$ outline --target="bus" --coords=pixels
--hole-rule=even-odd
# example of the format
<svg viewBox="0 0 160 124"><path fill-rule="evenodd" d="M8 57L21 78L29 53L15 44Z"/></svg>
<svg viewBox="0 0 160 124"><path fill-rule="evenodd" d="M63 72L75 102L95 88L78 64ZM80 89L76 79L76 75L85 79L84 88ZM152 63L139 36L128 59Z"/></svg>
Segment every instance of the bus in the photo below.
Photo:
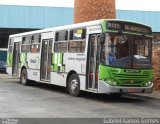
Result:
<svg viewBox="0 0 160 124"><path fill-rule="evenodd" d="M28 85L32 81L56 85L66 87L66 88L70 95L77 96L79 95L81 91L93 92L94 93L120 95L124 93L151 93L153 88L152 53L152 30L149 26L131 21L111 19L103 19L94 21L76 24L51 28L34 31L12 35L9 36L7 59L7 68L6 66L7 73L17 77L23 85Z"/></svg>
<svg viewBox="0 0 160 124"><path fill-rule="evenodd" d="M8 49L6 48L0 48L0 72L4 72L2 73L6 72L6 65L7 53Z"/></svg>

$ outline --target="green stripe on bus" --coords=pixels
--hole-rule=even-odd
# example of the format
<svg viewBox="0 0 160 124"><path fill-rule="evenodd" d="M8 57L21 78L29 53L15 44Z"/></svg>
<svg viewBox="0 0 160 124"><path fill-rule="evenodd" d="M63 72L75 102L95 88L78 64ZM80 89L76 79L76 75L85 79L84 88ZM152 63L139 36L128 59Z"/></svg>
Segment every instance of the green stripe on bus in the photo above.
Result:
<svg viewBox="0 0 160 124"><path fill-rule="evenodd" d="M107 31L106 27L106 23L107 21L102 19L101 22L101 26L103 34L104 33Z"/></svg>
<svg viewBox="0 0 160 124"><path fill-rule="evenodd" d="M13 54L11 53L7 53L7 66L12 66L12 64Z"/></svg>
<svg viewBox="0 0 160 124"><path fill-rule="evenodd" d="M27 57L27 53L20 53L20 60L19 67L26 66L28 67L28 64L26 62Z"/></svg>
<svg viewBox="0 0 160 124"><path fill-rule="evenodd" d="M51 65L54 65L54 53L52 53L52 60Z"/></svg>
<svg viewBox="0 0 160 124"><path fill-rule="evenodd" d="M58 57L57 53L52 53L54 54L54 58L53 63L54 65L53 69L54 71L58 71Z"/></svg>
<svg viewBox="0 0 160 124"><path fill-rule="evenodd" d="M62 57L63 57L62 53L58 53L58 66L62 66Z"/></svg>
<svg viewBox="0 0 160 124"><path fill-rule="evenodd" d="M51 67L53 71L59 71L64 72L65 67L63 65L63 53L53 53L52 56L52 62Z"/></svg>
<svg viewBox="0 0 160 124"><path fill-rule="evenodd" d="M65 70L65 66L61 66L60 70L61 68L61 72L64 72Z"/></svg>
<svg viewBox="0 0 160 124"><path fill-rule="evenodd" d="M26 58L27 54L25 53L21 53L20 56L20 63L25 63L26 62Z"/></svg>

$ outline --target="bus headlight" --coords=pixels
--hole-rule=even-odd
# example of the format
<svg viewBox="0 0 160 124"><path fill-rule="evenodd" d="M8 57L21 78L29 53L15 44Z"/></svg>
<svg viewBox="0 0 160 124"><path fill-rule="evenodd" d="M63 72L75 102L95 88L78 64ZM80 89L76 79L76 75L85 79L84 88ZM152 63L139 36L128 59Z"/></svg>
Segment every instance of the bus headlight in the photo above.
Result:
<svg viewBox="0 0 160 124"><path fill-rule="evenodd" d="M107 79L106 82L111 85L113 86L117 85L117 81L115 81L111 79Z"/></svg>
<svg viewBox="0 0 160 124"><path fill-rule="evenodd" d="M146 82L145 85L146 86L151 86L152 85L152 81L150 80Z"/></svg>

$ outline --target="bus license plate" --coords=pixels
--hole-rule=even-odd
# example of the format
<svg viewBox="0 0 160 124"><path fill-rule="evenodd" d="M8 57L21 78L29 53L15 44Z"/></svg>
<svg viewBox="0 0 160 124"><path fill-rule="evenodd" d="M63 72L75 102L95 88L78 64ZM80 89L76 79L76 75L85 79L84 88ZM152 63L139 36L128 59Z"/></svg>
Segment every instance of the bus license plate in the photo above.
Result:
<svg viewBox="0 0 160 124"><path fill-rule="evenodd" d="M135 93L138 91L134 88L130 88L129 87L128 92Z"/></svg>

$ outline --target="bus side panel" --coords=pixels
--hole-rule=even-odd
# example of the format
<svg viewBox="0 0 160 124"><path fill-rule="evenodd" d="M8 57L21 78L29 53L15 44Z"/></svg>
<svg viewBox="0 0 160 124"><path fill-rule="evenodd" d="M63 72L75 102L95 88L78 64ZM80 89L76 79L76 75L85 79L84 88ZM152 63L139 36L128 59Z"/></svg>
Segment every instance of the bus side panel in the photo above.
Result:
<svg viewBox="0 0 160 124"><path fill-rule="evenodd" d="M68 53L67 57L66 66L66 71L68 74L71 70L76 72L78 75L80 79L80 88L81 90L85 90L86 88L86 78L85 80L86 76L86 54L84 53Z"/></svg>
<svg viewBox="0 0 160 124"><path fill-rule="evenodd" d="M78 74L85 75L86 73L86 54L84 53L68 53L67 57L66 66L66 72L70 72L72 70L76 72Z"/></svg>
<svg viewBox="0 0 160 124"><path fill-rule="evenodd" d="M66 87L66 82L67 74L65 73L51 72L51 84L56 84L54 85L62 86Z"/></svg>
<svg viewBox="0 0 160 124"><path fill-rule="evenodd" d="M40 71L39 70L27 69L28 77L29 80L31 80L39 82L40 80Z"/></svg>
<svg viewBox="0 0 160 124"><path fill-rule="evenodd" d="M27 70L28 65L27 58L27 54L29 53L20 53L19 64L19 73L18 77L20 78L21 72L22 67L25 67Z"/></svg>
<svg viewBox="0 0 160 124"><path fill-rule="evenodd" d="M66 87L66 83L67 75L69 74L63 73L51 72L51 84L58 85L58 86L62 86ZM86 87L85 80L85 76L81 75L79 75L80 81L80 90L81 90L85 91Z"/></svg>
<svg viewBox="0 0 160 124"><path fill-rule="evenodd" d="M6 67L6 72L11 75L12 75L12 67Z"/></svg>
<svg viewBox="0 0 160 124"><path fill-rule="evenodd" d="M18 71L19 71L18 76L19 79L21 75L21 68L19 68Z"/></svg>
<svg viewBox="0 0 160 124"><path fill-rule="evenodd" d="M29 69L27 69L28 73L28 79L38 81L40 81L40 53L27 53L27 66L25 66Z"/></svg>
<svg viewBox="0 0 160 124"><path fill-rule="evenodd" d="M61 86L66 86L66 82L67 74L65 73L66 61L67 53L52 53L51 69L51 84L53 84Z"/></svg>
<svg viewBox="0 0 160 124"><path fill-rule="evenodd" d="M84 75L79 75L80 81L80 90L81 90L85 91L86 89L86 76Z"/></svg>
<svg viewBox="0 0 160 124"><path fill-rule="evenodd" d="M81 84L80 87L81 85L80 89L83 90L85 90L85 75L81 75L81 74L85 74L85 71L86 67L85 62L81 62L80 58L77 57L77 61L79 62L74 62L71 60L72 62L69 62L67 65L68 58L68 54L66 53L53 53L52 59L52 63L51 68L52 68L51 77L51 84L53 84L66 87L66 82L68 74L71 70L74 70L79 76ZM83 60L85 60L85 57L83 57ZM68 67L68 70L65 68ZM73 53L71 56L73 57ZM71 57L69 58L71 59Z"/></svg>

